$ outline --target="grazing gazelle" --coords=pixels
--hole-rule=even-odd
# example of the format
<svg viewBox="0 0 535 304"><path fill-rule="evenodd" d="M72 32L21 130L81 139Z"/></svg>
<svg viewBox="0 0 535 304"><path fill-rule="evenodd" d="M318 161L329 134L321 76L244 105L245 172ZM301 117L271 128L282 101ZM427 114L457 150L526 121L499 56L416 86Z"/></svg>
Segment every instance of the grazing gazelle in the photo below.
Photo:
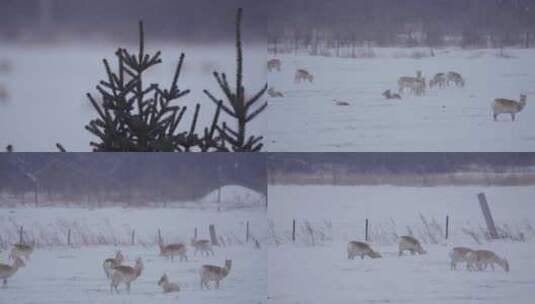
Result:
<svg viewBox="0 0 535 304"><path fill-rule="evenodd" d="M464 87L465 83L465 81L460 74L456 72L451 71L447 73L447 85L449 86L452 81L455 86L457 86Z"/></svg>
<svg viewBox="0 0 535 304"><path fill-rule="evenodd" d="M355 256L360 256L362 260L366 256L367 256L374 259L375 258L381 258L382 256L371 248L368 244L364 242L354 241L350 241L347 246L347 253L348 259L354 259Z"/></svg>
<svg viewBox="0 0 535 304"><path fill-rule="evenodd" d="M455 247L450 251L449 255L451 259L451 271L455 271L458 263L466 263L466 269L471 271L473 268L471 264L470 262L469 264L469 254L474 251L473 250L469 248L463 247Z"/></svg>
<svg viewBox="0 0 535 304"><path fill-rule="evenodd" d="M440 88L444 88L446 85L446 76L445 74L441 72L434 75L434 77L430 80L429 85L430 88L437 86Z"/></svg>
<svg viewBox="0 0 535 304"><path fill-rule="evenodd" d="M518 101L508 99L500 98L495 99L492 104L493 116L495 122L500 114L511 114L512 120L513 121L515 120L515 116L518 112L522 111L525 106L527 101L527 97L524 93L520 95L520 100Z"/></svg>
<svg viewBox="0 0 535 304"><path fill-rule="evenodd" d="M113 289L119 294L118 288L119 283L126 283L126 289L129 293L130 289L131 283L138 278L141 274L143 270L143 266L142 259L138 256L134 267L123 265L116 266L112 269L111 278L110 289L113 294Z"/></svg>
<svg viewBox="0 0 535 304"><path fill-rule="evenodd" d="M413 237L409 236L401 236L399 243L399 256L401 256L402 255L404 251L408 250L414 256L417 252L419 255L426 254L426 252L421 246L419 241Z"/></svg>
<svg viewBox="0 0 535 304"><path fill-rule="evenodd" d="M299 83L302 81L306 81L313 82L314 78L314 76L309 72L303 69L298 69L295 74L295 79L293 80L297 83Z"/></svg>
<svg viewBox="0 0 535 304"><path fill-rule="evenodd" d="M104 260L103 264L103 268L105 272L108 279L110 278L113 268L117 266L121 265L124 260L124 256L122 254L120 250L118 250L114 258L108 258Z"/></svg>
<svg viewBox="0 0 535 304"><path fill-rule="evenodd" d="M269 72L274 71L272 70L280 71L281 69L281 65L282 65L280 60L278 59L272 59L267 62L267 68Z"/></svg>
<svg viewBox="0 0 535 304"><path fill-rule="evenodd" d="M30 256L33 252L33 247L34 246L25 244L17 243L18 244L14 244L11 250L10 256L11 258L20 257L18 258L23 257L28 261L30 260Z"/></svg>
<svg viewBox="0 0 535 304"><path fill-rule="evenodd" d="M164 293L179 292L180 290L180 288L178 284L174 283L169 281L167 275L166 276L165 272L158 282L158 284L161 288L162 287Z"/></svg>
<svg viewBox="0 0 535 304"><path fill-rule="evenodd" d="M200 279L200 285L203 290L205 286L208 290L210 287L208 283L211 281L215 281L215 288L219 288L220 281L228 275L231 269L232 264L232 260L225 260L225 266L221 267L213 265L203 265L199 271Z"/></svg>
<svg viewBox="0 0 535 304"><path fill-rule="evenodd" d="M215 255L215 254L213 250L212 244L210 240L200 240L192 239L191 242L191 246L195 249L194 254L195 256L199 252L200 252L202 256L204 254L208 256L209 255Z"/></svg>
<svg viewBox="0 0 535 304"><path fill-rule="evenodd" d="M160 249L160 256L163 256L172 261L173 261L175 255L176 256L180 256L180 261L184 261L182 260L188 261L188 259L187 254L186 256L187 250L186 245L181 243L164 245L160 241L159 245Z"/></svg>
<svg viewBox="0 0 535 304"><path fill-rule="evenodd" d="M382 97L383 96L387 99L396 99L401 100L401 96L400 95L396 93L392 94L390 89L386 90L386 91L382 93Z"/></svg>
<svg viewBox="0 0 535 304"><path fill-rule="evenodd" d="M3 287L7 287L7 279L9 278L17 272L17 270L25 265L23 261L18 257L14 257L14 261L12 265L2 264L0 264L0 277L3 281Z"/></svg>
<svg viewBox="0 0 535 304"><path fill-rule="evenodd" d="M502 267L504 271L509 272L509 264L507 259L500 257L493 252L489 250L475 250L467 254L467 258L468 262L472 268L481 271L488 269L487 268L489 264L494 272L495 269L494 264L497 264Z"/></svg>
<svg viewBox="0 0 535 304"><path fill-rule="evenodd" d="M273 98L284 97L283 93L275 90L273 87L270 87L267 92L269 96Z"/></svg>

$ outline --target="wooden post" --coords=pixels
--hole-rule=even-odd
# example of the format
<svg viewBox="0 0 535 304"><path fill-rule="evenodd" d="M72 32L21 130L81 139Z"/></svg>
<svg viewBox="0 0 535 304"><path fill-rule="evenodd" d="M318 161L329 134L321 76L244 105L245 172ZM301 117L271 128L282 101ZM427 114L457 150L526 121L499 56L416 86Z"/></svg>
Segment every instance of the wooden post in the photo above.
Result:
<svg viewBox="0 0 535 304"><path fill-rule="evenodd" d="M215 228L216 227L212 224L210 224L209 227L209 231L212 245L215 246L220 246L220 244L218 240Z"/></svg>
<svg viewBox="0 0 535 304"><path fill-rule="evenodd" d="M449 236L449 217L447 214L446 218L445 233L445 239L447 240Z"/></svg>
<svg viewBox="0 0 535 304"><path fill-rule="evenodd" d="M296 223L295 219L293 219L292 228L292 241L295 242L296 236Z"/></svg>
<svg viewBox="0 0 535 304"><path fill-rule="evenodd" d="M134 246L135 244L135 229L133 229L131 235L131 245Z"/></svg>
<svg viewBox="0 0 535 304"><path fill-rule="evenodd" d="M198 236L198 231L196 226L194 229L194 240L197 240Z"/></svg>
<svg viewBox="0 0 535 304"><path fill-rule="evenodd" d="M34 183L34 201L36 208L38 205L38 185L36 180Z"/></svg>
<svg viewBox="0 0 535 304"><path fill-rule="evenodd" d="M67 240L67 244L70 248L71 244L71 229L68 230Z"/></svg>
<svg viewBox="0 0 535 304"><path fill-rule="evenodd" d="M246 224L246 243L250 242L249 241L249 221L247 221Z"/></svg>
<svg viewBox="0 0 535 304"><path fill-rule="evenodd" d="M369 222L367 218L365 220L365 241L367 242L369 238L368 237L368 232Z"/></svg>
<svg viewBox="0 0 535 304"><path fill-rule="evenodd" d="M19 243L22 244L23 244L23 226L21 226L19 230Z"/></svg>
<svg viewBox="0 0 535 304"><path fill-rule="evenodd" d="M498 239L498 235L496 227L492 217L490 209L487 202L486 197L484 193L479 193L478 196L479 201L481 209L483 213L489 233L492 239Z"/></svg>
<svg viewBox="0 0 535 304"><path fill-rule="evenodd" d="M159 244L163 244L161 233L160 229L158 229L158 238Z"/></svg>

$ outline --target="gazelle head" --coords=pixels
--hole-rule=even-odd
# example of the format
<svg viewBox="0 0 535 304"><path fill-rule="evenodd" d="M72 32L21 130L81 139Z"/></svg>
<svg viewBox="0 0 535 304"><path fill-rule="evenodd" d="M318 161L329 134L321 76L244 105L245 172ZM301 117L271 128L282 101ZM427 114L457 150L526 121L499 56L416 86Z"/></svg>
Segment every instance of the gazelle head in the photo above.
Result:
<svg viewBox="0 0 535 304"><path fill-rule="evenodd" d="M377 252L372 250L370 253L370 257L373 258L382 258L382 255L381 254Z"/></svg>
<svg viewBox="0 0 535 304"><path fill-rule="evenodd" d="M508 259L503 258L499 258L497 262L506 272L509 272L509 264L507 260Z"/></svg>
<svg viewBox="0 0 535 304"><path fill-rule="evenodd" d="M119 263L122 263L124 261L124 257L121 251L122 250L118 250L116 253L115 258Z"/></svg>
<svg viewBox="0 0 535 304"><path fill-rule="evenodd" d="M232 260L228 259L226 260L225 261L225 268L229 270L230 271L232 264Z"/></svg>
<svg viewBox="0 0 535 304"><path fill-rule="evenodd" d="M21 257L16 256L14 258L14 262L13 267L19 269L17 268L24 267L25 265L24 261L20 258Z"/></svg>
<svg viewBox="0 0 535 304"><path fill-rule="evenodd" d="M158 285L161 286L167 283L168 282L168 278L166 274L164 273L158 282Z"/></svg>
<svg viewBox="0 0 535 304"><path fill-rule="evenodd" d="M519 104L521 107L522 110L526 105L527 101L527 95L525 94L521 94L520 97Z"/></svg>

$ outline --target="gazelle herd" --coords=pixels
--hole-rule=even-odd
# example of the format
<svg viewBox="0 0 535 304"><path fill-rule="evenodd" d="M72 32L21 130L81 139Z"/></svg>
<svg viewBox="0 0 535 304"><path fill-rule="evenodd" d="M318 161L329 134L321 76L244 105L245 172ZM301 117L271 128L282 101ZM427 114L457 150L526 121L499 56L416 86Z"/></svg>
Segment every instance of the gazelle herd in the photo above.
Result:
<svg viewBox="0 0 535 304"><path fill-rule="evenodd" d="M110 282L110 293L119 293L119 286L123 284L126 286L126 292L130 291L132 283L142 275L144 268L144 264L141 257L137 257L133 265L128 265L122 252L118 250L113 257L105 258L102 265L106 277ZM10 252L9 258L13 260L12 264L0 264L0 278L3 282L3 287L7 287L7 280L30 261L30 257L34 249L34 244L30 245L24 244L14 244ZM201 266L198 272L201 289L210 288L210 282L214 282L215 288L219 288L221 281L231 272L232 260L226 259L224 266L209 265L207 264ZM182 243L178 243L165 245L160 240L159 244L160 256L164 257L169 260L173 261L175 257L179 257L181 261L188 261L187 252L187 246ZM191 246L194 250L194 255L209 256L214 256L215 254L211 241L192 239ZM170 281L165 272L157 283L162 288L164 293L179 292L180 288L178 284Z"/></svg>
<svg viewBox="0 0 535 304"><path fill-rule="evenodd" d="M451 271L456 271L458 263L459 264L465 263L467 271L485 271L489 266L494 271L496 265L500 266L505 272L509 272L509 265L508 260L499 256L495 253L489 250L476 250L465 247L455 247L448 253L451 260L450 267ZM355 256L360 256L362 260L366 256L373 259L382 258L381 254L371 248L371 246L365 242L357 241L350 241L347 246L347 258L353 260ZM423 255L427 253L423 248L418 240L411 236L401 236L398 245L398 255L402 256L404 252L408 251L412 255Z"/></svg>
<svg viewBox="0 0 535 304"><path fill-rule="evenodd" d="M459 87L464 87L466 83L465 78L459 73L455 71L441 72L437 73L430 79L428 85L421 71L417 71L415 76L400 76L397 82L398 88L398 93L393 93L388 89L381 94L387 99L402 99L401 94L408 93L417 96L425 96L427 85L430 89L437 88L441 89L452 86ZM527 102L527 96L521 93L519 101L502 98L497 98L490 104L495 122L500 114L510 114L513 122L517 113L523 110ZM295 71L294 82L297 84L304 82L312 83L314 79L314 75L307 70L300 68ZM267 68L269 72L275 71L280 72L282 67L282 63L280 59L274 58L267 61ZM284 97L283 93L270 87L267 94L272 98L277 98Z"/></svg>

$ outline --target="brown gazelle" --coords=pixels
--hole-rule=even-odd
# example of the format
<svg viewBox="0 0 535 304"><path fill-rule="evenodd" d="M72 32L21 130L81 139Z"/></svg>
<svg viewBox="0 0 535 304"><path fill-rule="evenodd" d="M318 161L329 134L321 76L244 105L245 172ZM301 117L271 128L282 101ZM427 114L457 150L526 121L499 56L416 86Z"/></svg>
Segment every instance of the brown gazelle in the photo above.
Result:
<svg viewBox="0 0 535 304"><path fill-rule="evenodd" d="M494 272L495 269L494 263L502 267L504 271L509 272L510 268L507 259L500 257L493 252L489 250L475 250L467 254L467 258L469 265L470 263L471 268L476 269L480 271L486 270L489 264Z"/></svg>
<svg viewBox="0 0 535 304"><path fill-rule="evenodd" d="M514 121L516 113L521 112L526 105L527 97L524 93L520 95L520 100L518 101L508 99L500 98L495 99L492 104L493 116L495 122L500 114L511 114L512 121Z"/></svg>
<svg viewBox="0 0 535 304"><path fill-rule="evenodd" d="M269 72L274 71L272 70L280 71L281 69L282 64L280 60L278 59L272 59L267 62L267 68Z"/></svg>
<svg viewBox="0 0 535 304"><path fill-rule="evenodd" d="M272 87L271 86L268 90L268 95L273 98L284 97L283 93L279 91L277 91Z"/></svg>
<svg viewBox="0 0 535 304"><path fill-rule="evenodd" d="M215 281L215 288L219 288L221 280L225 278L229 273L231 269L232 264L232 260L225 260L225 266L221 267L213 265L203 265L199 271L200 279L200 285L203 290L205 286L208 290L210 287L208 283L211 281Z"/></svg>
<svg viewBox="0 0 535 304"><path fill-rule="evenodd" d="M195 254L196 256L198 252L200 252L202 256L204 254L208 256L209 255L215 255L212 244L210 240L201 239L201 240L192 239L191 242L191 246L195 249L194 251L194 256Z"/></svg>
<svg viewBox="0 0 535 304"><path fill-rule="evenodd" d="M362 260L366 256L367 256L374 259L375 258L381 258L382 256L377 252L372 249L368 244L364 242L354 241L350 241L347 246L347 255L348 259L354 259L355 256L360 256Z"/></svg>
<svg viewBox="0 0 535 304"><path fill-rule="evenodd" d="M465 81L461 75L462 74L452 71L451 71L447 73L447 85L449 86L452 81L455 86L457 86L464 87L465 83Z"/></svg>
<svg viewBox="0 0 535 304"><path fill-rule="evenodd" d="M470 262L469 261L469 254L473 252L473 250L469 248L465 247L455 247L450 251L449 255L451 259L451 271L455 271L458 263L466 263L466 269L469 270L474 270Z"/></svg>
<svg viewBox="0 0 535 304"><path fill-rule="evenodd" d="M3 281L3 287L7 287L7 279L14 275L17 271L17 270L25 265L23 261L18 257L14 257L14 261L12 265L2 264L0 264L0 277Z"/></svg>
<svg viewBox="0 0 535 304"><path fill-rule="evenodd" d="M143 265L142 260L139 256L136 260L135 266L131 267L126 265L121 265L113 267L111 274L111 278L110 289L113 294L113 289L119 294L118 287L120 283L125 283L127 292L130 292L131 283L138 278L141 274L143 270Z"/></svg>
<svg viewBox="0 0 535 304"><path fill-rule="evenodd" d="M32 245L17 243L18 244L14 244L11 250L10 256L11 258L20 257L24 257L27 261L30 260L30 256L33 252L33 245Z"/></svg>
<svg viewBox="0 0 535 304"><path fill-rule="evenodd" d="M124 260L124 256L122 254L120 250L119 249L116 253L115 257L105 259L103 263L103 268L105 272L108 279L110 278L112 271L113 268L122 264Z"/></svg>
<svg viewBox="0 0 535 304"><path fill-rule="evenodd" d="M434 75L434 76L429 82L429 87L432 88L436 86L440 87L438 88L443 88L447 85L446 76L444 73L438 73Z"/></svg>
<svg viewBox="0 0 535 304"><path fill-rule="evenodd" d="M168 279L167 274L163 274L163 275L158 282L158 284L161 288L162 287L164 293L168 293L181 291L180 290L180 288L178 284L171 282Z"/></svg>
<svg viewBox="0 0 535 304"><path fill-rule="evenodd" d="M399 256L401 256L402 255L404 251L409 251L413 256L417 253L421 255L426 253L426 251L421 246L419 241L413 237L409 236L401 236L399 243Z"/></svg>
<svg viewBox="0 0 535 304"><path fill-rule="evenodd" d="M295 74L295 79L293 80L297 83L299 83L302 81L306 81L313 82L314 78L314 76L309 72L303 69L298 69Z"/></svg>
<svg viewBox="0 0 535 304"><path fill-rule="evenodd" d="M160 241L159 245L160 249L160 255L172 260L173 260L175 255L180 257L180 261L184 261L182 260L188 261L188 258L186 254L187 252L187 248L185 244L180 243L164 245Z"/></svg>

